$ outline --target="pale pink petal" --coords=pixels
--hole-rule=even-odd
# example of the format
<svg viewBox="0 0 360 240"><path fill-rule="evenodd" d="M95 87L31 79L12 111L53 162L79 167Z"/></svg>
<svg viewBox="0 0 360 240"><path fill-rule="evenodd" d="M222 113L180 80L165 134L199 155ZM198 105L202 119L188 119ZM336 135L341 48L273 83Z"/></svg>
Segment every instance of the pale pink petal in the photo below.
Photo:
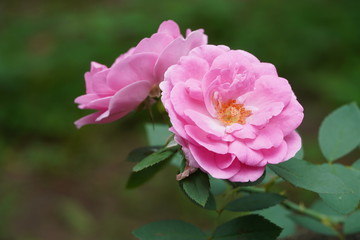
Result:
<svg viewBox="0 0 360 240"><path fill-rule="evenodd" d="M89 102L99 98L98 94L92 93L94 94L88 94L82 95L78 97L74 100L75 103L80 104L87 104Z"/></svg>
<svg viewBox="0 0 360 240"><path fill-rule="evenodd" d="M252 111L252 113L246 120L246 122L252 125L259 126L263 125L269 122L274 116L278 116L282 111L284 108L284 104L281 102L275 102L273 103L264 104L260 104L257 106L251 106L247 105L246 108Z"/></svg>
<svg viewBox="0 0 360 240"><path fill-rule="evenodd" d="M210 151L220 154L226 154L228 151L228 146L226 142L218 141L214 141L208 138L207 133L202 131L199 127L190 125L186 125L185 128L186 133L194 140L194 143L196 143L204 147Z"/></svg>
<svg viewBox="0 0 360 240"><path fill-rule="evenodd" d="M109 97L99 98L95 100L89 102L83 105L80 105L79 108L84 109L89 109L104 110L108 109L110 101L112 97L111 96Z"/></svg>
<svg viewBox="0 0 360 240"><path fill-rule="evenodd" d="M236 50L233 52L237 52L235 53L240 54L248 59L248 61L249 61L254 64L261 62L259 60L259 59L252 54L246 51L242 50Z"/></svg>
<svg viewBox="0 0 360 240"><path fill-rule="evenodd" d="M103 120L101 119L107 118L111 115L116 114L127 113L131 111L136 109L147 97L152 86L148 81L138 81L123 88L116 93L111 99L109 106L109 110L101 115L98 119L98 121Z"/></svg>
<svg viewBox="0 0 360 240"><path fill-rule="evenodd" d="M171 20L167 20L167 21L162 22L159 27L157 32L160 33L164 33L169 35L174 38L181 36L179 27L175 22Z"/></svg>
<svg viewBox="0 0 360 240"><path fill-rule="evenodd" d="M148 81L151 85L155 84L155 79L153 70L155 63L157 59L157 55L153 53L141 53L134 55L130 56L114 65L111 69L108 74L108 79L107 77L108 84L111 88L118 91L128 85L138 81L144 80Z"/></svg>
<svg viewBox="0 0 360 240"><path fill-rule="evenodd" d="M221 47L213 45L202 45L190 51L189 56L195 56L199 58L203 59L207 61L209 66L211 66L215 58L224 53L229 51L230 50L228 47L224 46Z"/></svg>
<svg viewBox="0 0 360 240"><path fill-rule="evenodd" d="M149 52L158 54L159 55L167 46L169 44L174 40L174 38L164 33L155 33L149 38L145 38L139 42L139 43L135 48L133 54Z"/></svg>
<svg viewBox="0 0 360 240"><path fill-rule="evenodd" d="M221 125L219 121L213 118L198 112L191 109L186 109L184 112L186 116L187 116L201 129L205 132L212 134L216 136L220 137L224 136L225 132L225 126Z"/></svg>
<svg viewBox="0 0 360 240"><path fill-rule="evenodd" d="M174 109L176 113L184 117L185 117L184 111L188 109L192 109L193 110L201 113L206 114L206 109L203 102L195 100L194 99L189 97L187 90L186 92L186 87L185 83L177 83L173 88L170 94L170 100Z"/></svg>
<svg viewBox="0 0 360 240"><path fill-rule="evenodd" d="M254 91L246 97L245 104L247 106L253 106L261 108L261 106L270 104L276 102L282 102L285 106L290 101L293 93L289 84L286 79L274 76L270 76L266 75L261 77L256 81Z"/></svg>
<svg viewBox="0 0 360 240"><path fill-rule="evenodd" d="M156 64L155 68L155 72L158 82L161 82L164 78L164 74L169 67L174 64L177 63L180 57L187 55L189 51L196 47L207 43L206 37L200 29L191 33L186 39L180 38L175 39L172 43L169 44L166 48L160 55Z"/></svg>
<svg viewBox="0 0 360 240"><path fill-rule="evenodd" d="M300 150L301 146L301 138L299 134L297 132L293 131L293 132L286 136L284 139L286 141L287 145L287 153L284 159L285 160L287 160L295 156L296 153Z"/></svg>
<svg viewBox="0 0 360 240"><path fill-rule="evenodd" d="M209 67L206 61L200 58L192 56L183 56L176 65L169 68L165 74L165 76L169 75L171 76L169 79L172 83L174 85L178 82L185 82L190 79L194 79L201 80L208 69ZM170 73L168 72L171 71Z"/></svg>
<svg viewBox="0 0 360 240"><path fill-rule="evenodd" d="M123 114L116 114L109 117L101 120L96 120L104 113L102 112L98 112L91 114L84 117L76 121L75 124L77 128L80 128L85 125L90 124L102 124L111 122L116 120L124 116Z"/></svg>
<svg viewBox="0 0 360 240"><path fill-rule="evenodd" d="M265 75L269 75L278 76L276 69L274 65L270 63L256 63L258 64L253 64L254 70L256 74L257 79L258 78Z"/></svg>

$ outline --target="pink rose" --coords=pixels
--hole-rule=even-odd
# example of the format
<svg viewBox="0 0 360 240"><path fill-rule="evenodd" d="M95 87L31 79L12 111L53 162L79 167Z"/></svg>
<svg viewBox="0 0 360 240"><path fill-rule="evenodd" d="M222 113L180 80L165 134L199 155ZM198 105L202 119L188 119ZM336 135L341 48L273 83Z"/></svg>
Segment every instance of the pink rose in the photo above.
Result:
<svg viewBox="0 0 360 240"><path fill-rule="evenodd" d="M170 67L165 74L165 80L160 85L162 92L162 101L170 117L172 125L171 131L175 134L175 139L182 147L189 166L198 168L216 178L239 182L255 181L262 175L267 164L276 164L287 160L294 156L301 146L300 136L294 131L303 120L303 109L297 100L287 80L278 76L275 68L272 64L260 62L256 57L247 52L239 50L231 50L225 46L204 45L194 49L186 56L181 57L178 63Z"/></svg>
<svg viewBox="0 0 360 240"><path fill-rule="evenodd" d="M185 40L180 33L178 25L172 21L165 21L160 26L157 32L150 37L142 40L136 47L132 48L126 53L120 56L110 68L92 61L90 72L85 73L86 89L86 94L75 99L75 102L79 104L79 109L93 109L98 111L76 121L75 124L79 128L86 124L105 123L119 119L138 107L148 96L153 97L159 93L158 88L158 84L163 80L163 76L168 67L177 62L181 56L185 55L193 48L207 43L207 36L203 34L203 30L192 31L188 30Z"/></svg>

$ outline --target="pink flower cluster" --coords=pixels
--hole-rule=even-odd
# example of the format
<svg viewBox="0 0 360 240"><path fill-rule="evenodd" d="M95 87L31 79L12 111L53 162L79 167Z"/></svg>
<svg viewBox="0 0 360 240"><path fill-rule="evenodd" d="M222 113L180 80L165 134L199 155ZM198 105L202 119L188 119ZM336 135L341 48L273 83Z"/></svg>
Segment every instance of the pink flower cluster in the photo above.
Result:
<svg viewBox="0 0 360 240"><path fill-rule="evenodd" d="M295 131L303 120L303 109L297 100L287 80L278 76L276 69L272 64L260 62L254 55L241 50L232 50L225 46L208 45L206 36L201 29L193 32L188 30L186 38L181 37L177 24L172 21L166 21L161 24L157 33L141 41L137 46L118 58L110 68L93 62L91 71L85 74L86 86L86 94L75 99L80 108L94 109L99 111L76 121L78 127L91 123L103 123L113 121L126 115L154 93L154 89L160 88L162 92L161 100L169 115L172 126L170 130L175 134L175 140L181 145L189 167L198 168L216 178L239 182L255 181L262 175L267 164L276 164L292 158L301 147L301 138Z"/></svg>

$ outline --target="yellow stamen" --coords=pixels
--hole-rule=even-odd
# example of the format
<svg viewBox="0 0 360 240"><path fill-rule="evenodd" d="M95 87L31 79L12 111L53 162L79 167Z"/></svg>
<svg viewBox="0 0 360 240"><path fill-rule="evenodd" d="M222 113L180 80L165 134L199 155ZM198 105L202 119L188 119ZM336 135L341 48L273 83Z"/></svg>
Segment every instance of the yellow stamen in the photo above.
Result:
<svg viewBox="0 0 360 240"><path fill-rule="evenodd" d="M237 104L235 100L228 100L227 102L221 103L216 104L215 107L218 113L218 118L221 122L227 126L232 124L234 123L238 123L243 125L246 124L246 118L250 116L252 112L250 110L246 110L243 104Z"/></svg>

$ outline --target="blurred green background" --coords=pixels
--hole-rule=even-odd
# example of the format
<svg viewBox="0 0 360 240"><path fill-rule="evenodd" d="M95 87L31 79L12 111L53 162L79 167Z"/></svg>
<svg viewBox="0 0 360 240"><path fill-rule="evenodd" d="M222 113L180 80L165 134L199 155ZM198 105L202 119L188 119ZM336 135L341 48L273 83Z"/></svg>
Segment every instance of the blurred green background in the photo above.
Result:
<svg viewBox="0 0 360 240"><path fill-rule="evenodd" d="M136 147L146 145L143 123L151 118L146 114L134 113L121 120L110 124L87 126L77 131L72 122L88 113L77 108L72 99L84 93L83 73L88 71L92 60L108 65L121 53L134 45L144 37L152 35L163 20L172 19L178 23L182 30L204 28L211 44L223 44L235 49L247 50L263 61L277 65L279 75L288 79L305 110L305 119L299 130L303 137L306 159L315 162L323 162L317 142L318 127L326 114L343 104L353 101L360 102L360 1L302 0L185 0L181 1L145 0L68 1L22 0L1 0L0 5L0 240L24 240L133 239L131 231L142 224L155 220L173 218L191 221L205 227L212 226L207 217L208 213L195 206L183 196L175 180L176 168L168 167L147 184L135 190L125 190L125 183L133 165L124 161L129 151ZM302 201L306 201L306 196L295 196Z"/></svg>

